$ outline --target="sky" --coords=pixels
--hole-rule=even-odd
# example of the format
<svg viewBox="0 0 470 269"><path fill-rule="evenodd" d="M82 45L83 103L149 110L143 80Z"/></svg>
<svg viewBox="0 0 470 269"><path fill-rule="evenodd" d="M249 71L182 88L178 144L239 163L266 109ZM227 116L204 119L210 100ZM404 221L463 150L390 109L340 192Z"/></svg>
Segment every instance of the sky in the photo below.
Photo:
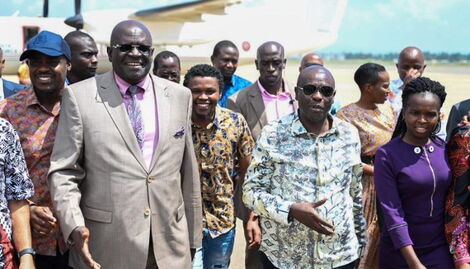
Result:
<svg viewBox="0 0 470 269"><path fill-rule="evenodd" d="M425 51L436 52L446 52L451 53L455 52L470 53L470 19L466 16L470 14L470 1L466 0L349 0L339 32L337 41L332 45L319 51L322 52L360 52L381 53L396 52L407 46L412 45L420 47ZM171 3L186 2L187 0L82 0L82 11L110 8L110 2L113 8L133 8L142 9L155 7ZM42 12L42 0L0 0L0 16L7 16L19 11L21 16L39 16ZM74 14L73 0L49 0L49 17L68 17Z"/></svg>

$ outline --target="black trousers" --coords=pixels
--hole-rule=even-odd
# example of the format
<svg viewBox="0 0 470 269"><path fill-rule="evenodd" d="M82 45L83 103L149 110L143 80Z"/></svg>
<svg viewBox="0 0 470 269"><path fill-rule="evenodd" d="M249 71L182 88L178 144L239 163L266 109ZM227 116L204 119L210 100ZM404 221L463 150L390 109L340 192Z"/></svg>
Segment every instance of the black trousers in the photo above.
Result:
<svg viewBox="0 0 470 269"><path fill-rule="evenodd" d="M273 265L268 258L264 253L260 251L260 256L263 267L263 269L279 269ZM339 267L332 268L335 269L354 269L356 266L356 261L353 262Z"/></svg>
<svg viewBox="0 0 470 269"><path fill-rule="evenodd" d="M68 266L68 259L69 253L68 251L63 254L63 255L58 251L56 256L36 255L35 258L35 264L37 269L71 269L73 268Z"/></svg>

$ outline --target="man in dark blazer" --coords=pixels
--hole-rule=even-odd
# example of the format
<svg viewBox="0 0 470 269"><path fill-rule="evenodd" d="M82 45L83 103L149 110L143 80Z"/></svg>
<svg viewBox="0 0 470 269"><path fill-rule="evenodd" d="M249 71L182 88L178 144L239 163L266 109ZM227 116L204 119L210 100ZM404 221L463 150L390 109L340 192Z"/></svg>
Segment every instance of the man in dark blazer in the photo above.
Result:
<svg viewBox="0 0 470 269"><path fill-rule="evenodd" d="M257 81L240 91L229 97L227 105L228 108L243 115L247 122L253 137L256 141L261 132L262 128L270 121L279 119L284 116L293 112L298 108L295 102L295 92L293 87L283 79L282 75L286 62L284 55L284 49L282 45L273 41L263 43L258 49L255 64L260 75ZM247 245L254 245L252 241L261 239L261 232L258 217L247 210L244 206L241 200L241 190L242 182L237 184L235 194L235 202L236 216L244 221L245 235L247 239ZM255 269L262 268L258 250L254 248L247 249L245 264L247 269Z"/></svg>
<svg viewBox="0 0 470 269"><path fill-rule="evenodd" d="M4 79L2 77L3 69L5 65L5 59L3 56L3 51L0 47L0 96L0 100L1 100L12 95L25 88L25 85L18 84Z"/></svg>
<svg viewBox="0 0 470 269"><path fill-rule="evenodd" d="M467 99L452 106L448 119L446 128L447 134L447 141L449 141L452 135L452 132L462 120L463 117L467 115L470 111L470 99Z"/></svg>

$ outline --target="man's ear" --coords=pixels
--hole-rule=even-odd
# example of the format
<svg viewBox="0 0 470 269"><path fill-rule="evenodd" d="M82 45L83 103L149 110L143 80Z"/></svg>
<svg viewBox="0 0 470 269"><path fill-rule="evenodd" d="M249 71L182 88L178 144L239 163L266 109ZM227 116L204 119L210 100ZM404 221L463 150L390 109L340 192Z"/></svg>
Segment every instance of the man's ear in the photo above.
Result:
<svg viewBox="0 0 470 269"><path fill-rule="evenodd" d="M67 61L66 66L67 72L70 72L71 71L72 65L70 61Z"/></svg>
<svg viewBox="0 0 470 269"><path fill-rule="evenodd" d="M255 59L255 65L257 70L259 70L258 61L259 60Z"/></svg>
<svg viewBox="0 0 470 269"><path fill-rule="evenodd" d="M212 54L211 57L210 57L212 65L214 66L214 57Z"/></svg>
<svg viewBox="0 0 470 269"><path fill-rule="evenodd" d="M424 72L424 71L427 66L428 65L424 65L423 68L423 72L421 73L421 76L424 75L422 73L425 73Z"/></svg>
<svg viewBox="0 0 470 269"><path fill-rule="evenodd" d="M283 61L282 69L285 69L287 60L288 59L284 58Z"/></svg>
<svg viewBox="0 0 470 269"><path fill-rule="evenodd" d="M298 100L299 92L299 88L296 86L294 87L295 95L295 100L299 101Z"/></svg>
<svg viewBox="0 0 470 269"><path fill-rule="evenodd" d="M108 58L111 63L112 61L112 56L111 58L112 54L112 47L108 46L107 49Z"/></svg>

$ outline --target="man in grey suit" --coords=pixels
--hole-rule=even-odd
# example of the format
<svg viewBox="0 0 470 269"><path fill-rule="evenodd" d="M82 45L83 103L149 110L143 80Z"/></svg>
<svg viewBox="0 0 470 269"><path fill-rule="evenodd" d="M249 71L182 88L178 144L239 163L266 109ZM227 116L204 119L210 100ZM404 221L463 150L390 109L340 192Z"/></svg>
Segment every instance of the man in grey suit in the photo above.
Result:
<svg viewBox="0 0 470 269"><path fill-rule="evenodd" d="M190 249L201 247L202 221L200 184L191 136L191 93L187 88L149 74L153 54L151 33L142 23L133 20L120 22L113 28L108 54L113 67L113 71L73 84L64 91L60 119L49 174L49 184L52 198L64 236L72 247L69 264L75 268L191 268Z"/></svg>
<svg viewBox="0 0 470 269"><path fill-rule="evenodd" d="M282 45L274 41L268 41L261 45L257 51L257 58L255 62L256 67L260 74L259 79L251 85L231 96L228 100L228 108L243 115L247 122L253 137L256 141L262 129L269 121L278 120L284 116L293 112L297 109L294 89L283 79L282 74L286 64L286 60L284 56L284 49ZM247 240L247 245L254 245L253 240L260 240L261 234L258 217L246 209L241 200L241 187L242 183L236 185L235 201L237 217L243 220L245 228L245 236ZM247 249L245 265L247 269L258 268L263 268L256 248Z"/></svg>
<svg viewBox="0 0 470 269"><path fill-rule="evenodd" d="M2 74L5 64L5 59L4 57L2 48L0 46L0 100L4 100L3 99L12 95L23 89L25 89L26 86L9 81L2 78Z"/></svg>

